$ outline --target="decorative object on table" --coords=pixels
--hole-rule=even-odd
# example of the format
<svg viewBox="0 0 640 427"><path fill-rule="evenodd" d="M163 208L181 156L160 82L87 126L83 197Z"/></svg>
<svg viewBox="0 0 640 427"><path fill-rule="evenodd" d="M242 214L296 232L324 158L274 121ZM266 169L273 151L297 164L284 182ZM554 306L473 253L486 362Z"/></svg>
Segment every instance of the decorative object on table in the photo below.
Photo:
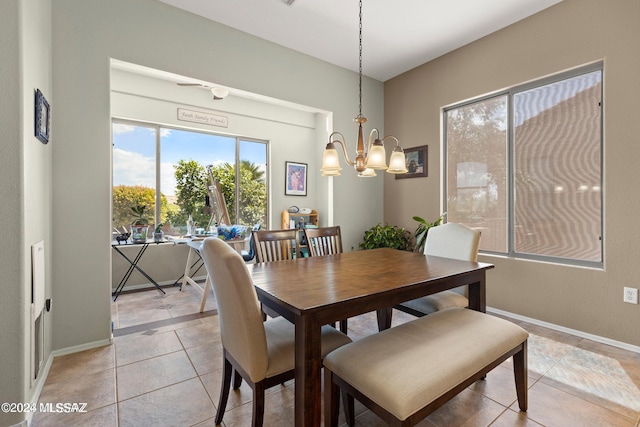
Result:
<svg viewBox="0 0 640 427"><path fill-rule="evenodd" d="M397 174L394 178L399 179L422 177L428 177L428 145L414 147L405 149L404 151L406 158L407 172L403 174Z"/></svg>
<svg viewBox="0 0 640 427"><path fill-rule="evenodd" d="M287 211L290 213L298 213L300 210L300 208L296 206L292 206L287 209Z"/></svg>
<svg viewBox="0 0 640 427"><path fill-rule="evenodd" d="M408 251L411 251L412 233L405 229L395 226L387 225L383 226L379 224L364 232L364 241L359 244L360 249L390 248Z"/></svg>
<svg viewBox="0 0 640 427"><path fill-rule="evenodd" d="M189 215L187 223L187 235L190 236L194 236L196 233L195 227L195 223L192 217L192 215Z"/></svg>
<svg viewBox="0 0 640 427"><path fill-rule="evenodd" d="M398 174L407 172L404 153L398 139L392 135L388 135L381 138L378 129L374 128L369 135L369 140L365 151L362 125L368 120L362 114L362 0L360 0L359 5L359 115L353 120L358 123L358 134L356 150L357 154L354 162L350 160L347 154L345 137L339 132L333 132L330 136L323 155L323 161L321 169L322 176L339 176L341 168L335 143L340 144L346 163L355 168L359 177L369 177L376 176L376 170L385 170L389 173ZM390 158L389 166L387 166L384 142L387 138L393 140L396 144Z"/></svg>
<svg viewBox="0 0 640 427"><path fill-rule="evenodd" d="M242 250L241 253L244 261L247 262L252 261L255 257L255 244L253 234L250 236L249 245L249 251ZM257 223L253 226L252 231L256 231L260 230L262 226L260 223Z"/></svg>
<svg viewBox="0 0 640 427"><path fill-rule="evenodd" d="M119 231L117 235L116 233L115 239L118 243L119 245L121 242L125 242L125 244L131 235L131 233L129 232L122 232L121 234Z"/></svg>
<svg viewBox="0 0 640 427"><path fill-rule="evenodd" d="M286 179L285 184L285 195L306 196L307 194L307 164L285 161L285 175Z"/></svg>
<svg viewBox="0 0 640 427"><path fill-rule="evenodd" d="M155 228L153 236L154 242L162 242L164 239L164 234L162 228L163 224L161 223L155 227Z"/></svg>
<svg viewBox="0 0 640 427"><path fill-rule="evenodd" d="M131 208L132 212L138 217L131 225L131 237L133 243L145 243L147 239L148 229L148 220L145 216L145 214L147 207L143 205L138 205Z"/></svg>
<svg viewBox="0 0 640 427"><path fill-rule="evenodd" d="M212 225L219 224L230 224L231 222L226 205L224 194L222 192L220 182L215 177L213 171L213 165L209 165L206 167L209 180L209 184L207 187L207 193L209 197L210 209L211 217L207 226L209 229Z"/></svg>
<svg viewBox="0 0 640 427"><path fill-rule="evenodd" d="M49 140L50 120L50 106L43 94L39 89L36 89L35 96L35 135L42 143L47 144Z"/></svg>
<svg viewBox="0 0 640 427"><path fill-rule="evenodd" d="M246 238L248 226L242 225L220 225L217 229L217 233L219 238L223 240L238 240Z"/></svg>
<svg viewBox="0 0 640 427"><path fill-rule="evenodd" d="M440 225L448 212L444 212L441 216L431 223L428 222L422 218L417 216L413 216L413 220L419 222L419 225L415 232L416 243L414 251L418 253L423 253L426 240L427 234L430 228Z"/></svg>

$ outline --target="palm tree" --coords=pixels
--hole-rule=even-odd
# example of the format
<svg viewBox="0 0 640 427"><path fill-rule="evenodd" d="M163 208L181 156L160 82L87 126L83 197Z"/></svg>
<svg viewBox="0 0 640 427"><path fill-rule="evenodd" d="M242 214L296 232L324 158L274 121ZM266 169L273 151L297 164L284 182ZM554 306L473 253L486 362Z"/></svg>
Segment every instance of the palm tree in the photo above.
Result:
<svg viewBox="0 0 640 427"><path fill-rule="evenodd" d="M248 170L251 174L251 180L264 180L264 176L265 172L261 168L260 166L253 163L247 160L241 160L240 165L241 170ZM229 163L225 163L223 167L233 174L235 176L235 166Z"/></svg>

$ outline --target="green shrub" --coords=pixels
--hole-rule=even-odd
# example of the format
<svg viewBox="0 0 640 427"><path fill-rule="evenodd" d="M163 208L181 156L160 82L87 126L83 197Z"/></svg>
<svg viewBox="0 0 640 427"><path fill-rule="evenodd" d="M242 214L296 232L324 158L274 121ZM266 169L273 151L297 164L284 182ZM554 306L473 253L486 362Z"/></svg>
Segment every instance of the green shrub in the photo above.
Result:
<svg viewBox="0 0 640 427"><path fill-rule="evenodd" d="M364 232L364 241L360 243L359 247L362 249L372 249L385 247L390 248L410 251L411 249L412 233L400 227L388 225L383 226L379 224Z"/></svg>

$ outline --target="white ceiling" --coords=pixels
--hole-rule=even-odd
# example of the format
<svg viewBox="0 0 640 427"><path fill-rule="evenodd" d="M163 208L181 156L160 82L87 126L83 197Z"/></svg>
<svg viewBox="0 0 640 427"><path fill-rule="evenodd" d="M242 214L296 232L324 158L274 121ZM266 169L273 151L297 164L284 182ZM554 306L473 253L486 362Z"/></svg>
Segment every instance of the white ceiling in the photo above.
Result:
<svg viewBox="0 0 640 427"><path fill-rule="evenodd" d="M363 74L384 81L527 17L557 3L562 0L363 0ZM345 68L358 72L358 0L296 0L290 7L280 0L158 0L248 33Z"/></svg>

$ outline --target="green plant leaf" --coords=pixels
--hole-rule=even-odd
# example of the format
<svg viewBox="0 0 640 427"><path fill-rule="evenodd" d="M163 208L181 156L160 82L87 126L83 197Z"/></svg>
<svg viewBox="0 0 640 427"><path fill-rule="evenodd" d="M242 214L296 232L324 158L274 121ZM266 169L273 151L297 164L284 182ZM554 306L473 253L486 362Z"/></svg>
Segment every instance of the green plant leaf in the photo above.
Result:
<svg viewBox="0 0 640 427"><path fill-rule="evenodd" d="M413 219L419 223L419 224L415 232L416 243L415 250L416 252L423 253L427 235L430 228L440 225L446 215L446 212L443 212L434 222L430 223L418 216L414 216Z"/></svg>
<svg viewBox="0 0 640 427"><path fill-rule="evenodd" d="M364 241L360 243L359 247L362 249L372 249L384 247L403 250L411 250L411 244L412 236L410 232L402 228L395 226L386 225L384 226L379 224L364 232Z"/></svg>

